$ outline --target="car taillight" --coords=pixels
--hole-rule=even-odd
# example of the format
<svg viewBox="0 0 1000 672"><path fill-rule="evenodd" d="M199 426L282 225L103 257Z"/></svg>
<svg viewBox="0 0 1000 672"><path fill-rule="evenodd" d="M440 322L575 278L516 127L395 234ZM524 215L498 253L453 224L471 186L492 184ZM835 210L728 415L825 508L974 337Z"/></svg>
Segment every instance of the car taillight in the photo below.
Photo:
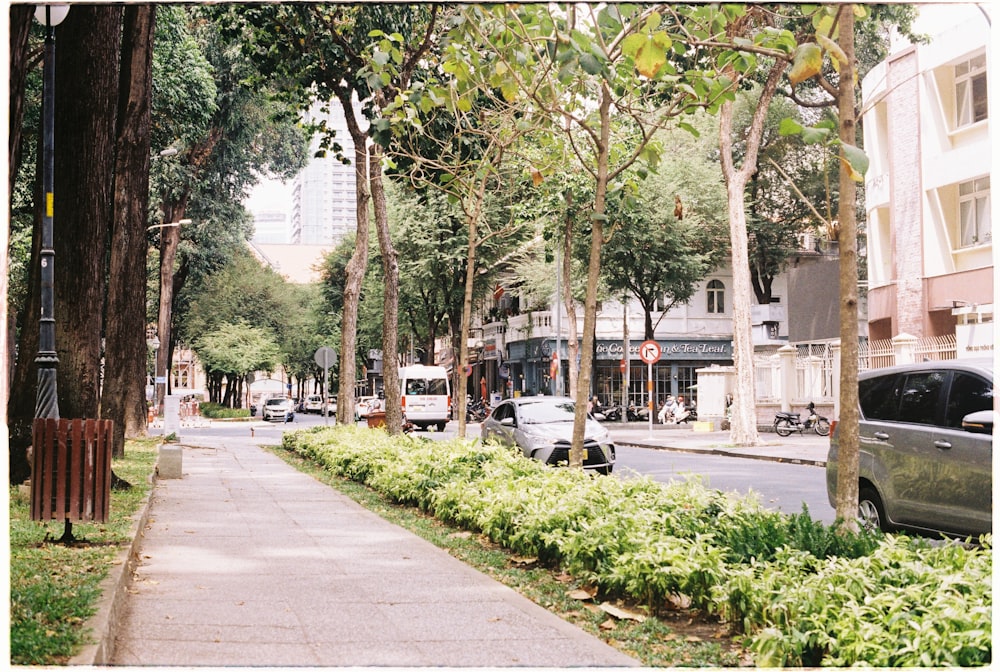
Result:
<svg viewBox="0 0 1000 672"><path fill-rule="evenodd" d="M401 397L401 407L405 412L406 402L406 397L405 395Z"/></svg>

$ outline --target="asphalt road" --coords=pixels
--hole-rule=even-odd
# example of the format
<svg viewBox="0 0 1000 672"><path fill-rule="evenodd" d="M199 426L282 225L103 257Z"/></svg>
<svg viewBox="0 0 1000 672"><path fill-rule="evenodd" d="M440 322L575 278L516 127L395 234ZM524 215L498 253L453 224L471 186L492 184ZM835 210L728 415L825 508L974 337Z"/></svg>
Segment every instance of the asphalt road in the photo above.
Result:
<svg viewBox="0 0 1000 672"><path fill-rule="evenodd" d="M685 453L619 445L615 475L625 478L635 474L645 475L664 483L699 476L708 487L744 495L754 492L765 507L789 513L799 513L804 503L814 519L827 524L833 524L835 511L827 501L824 469L816 466L790 464L717 455ZM257 417L253 422L215 423L210 427L182 428L182 440L196 443L199 436L216 440L223 439L246 438L255 442L279 444L283 431L325 424L322 416L299 413L292 423L264 422ZM443 434L433 431L417 433L428 438L448 439L457 435L457 422L451 422ZM479 425L471 423L467 427L467 437L478 437ZM325 422L335 424L332 418Z"/></svg>

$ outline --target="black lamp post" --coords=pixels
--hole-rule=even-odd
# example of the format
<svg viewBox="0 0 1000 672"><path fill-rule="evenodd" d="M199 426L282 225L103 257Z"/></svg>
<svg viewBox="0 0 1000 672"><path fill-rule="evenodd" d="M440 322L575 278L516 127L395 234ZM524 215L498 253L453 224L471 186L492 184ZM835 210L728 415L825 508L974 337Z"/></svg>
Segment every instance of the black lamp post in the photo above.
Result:
<svg viewBox="0 0 1000 672"><path fill-rule="evenodd" d="M54 140L55 60L55 36L54 29L67 15L69 7L65 5L41 5L36 8L35 19L46 27L43 73L43 203L40 258L41 272L41 307L39 349L35 359L38 366L38 381L35 417L59 419L56 379L58 359L55 346L54 289L54 266L55 256L53 240L54 189L53 184Z"/></svg>

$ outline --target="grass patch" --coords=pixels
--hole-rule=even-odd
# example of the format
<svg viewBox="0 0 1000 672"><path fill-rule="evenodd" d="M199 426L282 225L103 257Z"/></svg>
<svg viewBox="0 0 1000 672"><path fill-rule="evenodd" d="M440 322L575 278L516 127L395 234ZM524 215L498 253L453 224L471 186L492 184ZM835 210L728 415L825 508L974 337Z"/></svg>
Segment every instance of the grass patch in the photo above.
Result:
<svg viewBox="0 0 1000 672"><path fill-rule="evenodd" d="M9 489L10 593L10 663L20 665L45 665L64 664L90 641L84 624L96 611L101 596L100 584L108 575L121 549L131 543L133 519L148 495L159 442L155 439L127 441L124 457L113 461L112 469L116 475L132 484L130 490L112 490L109 520L106 524L73 524L73 534L80 542L68 545L55 542L63 533L64 523L55 521L44 523L30 520L30 497L15 486Z"/></svg>
<svg viewBox="0 0 1000 672"><path fill-rule="evenodd" d="M504 584L569 622L638 660L646 667L731 667L751 664L741 639L716 622L706 621L694 611L686 609L651 615L640 606L617 602L616 606L644 616L642 621L614 618L600 608L597 601L576 599L570 594L579 589L592 590L564 572L545 566L533 558L520 557L479 534L474 534L443 522L416 507L397 505L365 485L333 475L315 463L294 452L276 446L266 447L297 469L332 487L381 517L419 536L481 572Z"/></svg>

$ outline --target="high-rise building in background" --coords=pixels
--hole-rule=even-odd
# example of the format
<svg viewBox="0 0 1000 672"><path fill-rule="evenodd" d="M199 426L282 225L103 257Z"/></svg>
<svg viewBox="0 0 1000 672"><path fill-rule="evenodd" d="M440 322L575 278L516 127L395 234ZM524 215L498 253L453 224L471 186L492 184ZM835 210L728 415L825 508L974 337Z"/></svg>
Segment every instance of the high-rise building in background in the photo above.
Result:
<svg viewBox="0 0 1000 672"><path fill-rule="evenodd" d="M309 158L303 170L286 185L273 181L262 183L254 192L247 204L254 218L255 226L254 243L335 246L343 237L356 230L356 191L353 142L349 134L343 110L338 101L329 103L329 112L322 112L323 105L317 103L305 116L306 121L316 123L324 121L327 127L335 132L334 139L342 148L340 155L351 160L351 164L345 164L330 150L324 158L315 156L320 149L320 138L313 138L309 147Z"/></svg>
<svg viewBox="0 0 1000 672"><path fill-rule="evenodd" d="M346 164L332 151L327 151L326 157L315 157L321 146L318 136L311 141L309 151L310 158L306 166L293 181L291 225L293 243L311 245L328 245L338 243L346 234L356 229L356 189L354 159L354 145L348 131L344 111L337 101L329 103L329 112L323 112L320 104L315 104L306 116L308 121L315 123L325 121L327 127L335 132L334 141L342 147L341 155L351 160L351 164Z"/></svg>
<svg viewBox="0 0 1000 672"><path fill-rule="evenodd" d="M261 210L253 213L255 229L253 240L258 243L271 244L287 244L291 242L291 234L289 224L289 213L281 210Z"/></svg>

